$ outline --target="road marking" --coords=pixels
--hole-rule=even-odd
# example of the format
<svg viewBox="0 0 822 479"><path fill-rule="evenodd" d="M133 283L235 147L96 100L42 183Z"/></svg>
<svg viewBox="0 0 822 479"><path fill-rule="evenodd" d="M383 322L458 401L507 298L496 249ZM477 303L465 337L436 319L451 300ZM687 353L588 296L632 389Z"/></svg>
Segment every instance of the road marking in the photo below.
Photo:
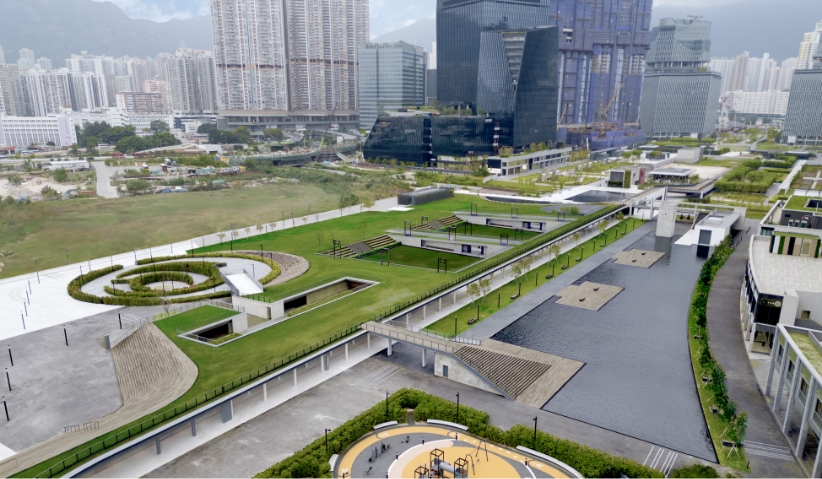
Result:
<svg viewBox="0 0 822 479"><path fill-rule="evenodd" d="M643 464L644 467L647 463L649 459L655 448L655 447L656 446L652 445L650 450L648 454L642 464Z"/></svg>
<svg viewBox="0 0 822 479"><path fill-rule="evenodd" d="M363 378L367 381L378 384L384 381L399 372L402 369L402 367L391 364L383 367L373 372L367 376Z"/></svg>
<svg viewBox="0 0 822 479"><path fill-rule="evenodd" d="M748 441L744 441L743 447L748 454L784 460L793 460L794 458L793 454L790 448L783 446Z"/></svg>

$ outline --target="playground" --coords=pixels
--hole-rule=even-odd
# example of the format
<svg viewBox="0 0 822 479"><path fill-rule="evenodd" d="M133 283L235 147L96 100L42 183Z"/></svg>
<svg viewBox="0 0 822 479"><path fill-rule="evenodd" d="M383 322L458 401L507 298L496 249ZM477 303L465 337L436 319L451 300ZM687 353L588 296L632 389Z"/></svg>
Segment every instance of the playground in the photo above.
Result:
<svg viewBox="0 0 822 479"><path fill-rule="evenodd" d="M403 425L381 429L362 438L341 455L336 464L334 477L344 478L353 477L423 478L554 478L582 477L577 471L559 461L535 452L505 447L479 439L458 428L445 424Z"/></svg>

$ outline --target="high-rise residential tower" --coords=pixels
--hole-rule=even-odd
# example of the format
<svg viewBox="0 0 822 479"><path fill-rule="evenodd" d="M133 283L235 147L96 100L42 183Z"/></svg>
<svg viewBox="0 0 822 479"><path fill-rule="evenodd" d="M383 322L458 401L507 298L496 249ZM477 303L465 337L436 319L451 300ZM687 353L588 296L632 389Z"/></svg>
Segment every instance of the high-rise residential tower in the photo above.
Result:
<svg viewBox="0 0 822 479"><path fill-rule="evenodd" d="M356 127L358 103L358 46L369 41L369 0L211 0L212 23L220 109L224 112L229 125L244 124L258 130L267 125L285 123L285 117L292 116L302 124L327 123L329 115L336 109L338 120L348 121L349 126Z"/></svg>
<svg viewBox="0 0 822 479"><path fill-rule="evenodd" d="M0 65L5 64L5 54L2 45L0 45Z"/></svg>
<svg viewBox="0 0 822 479"><path fill-rule="evenodd" d="M35 55L34 51L28 48L24 48L19 51L19 56L17 64L20 71L23 71L34 68L36 64Z"/></svg>
<svg viewBox="0 0 822 479"><path fill-rule="evenodd" d="M371 129L380 114L405 107L424 106L426 99L426 72L427 54L423 48L400 41L401 42L380 44L372 43L360 45L358 54L359 68L360 127L367 130Z"/></svg>
<svg viewBox="0 0 822 479"><path fill-rule="evenodd" d="M805 33L803 40L800 44L798 59L797 70L812 69L813 65L814 57L817 53L818 47L822 38L822 22L817 22L814 31Z"/></svg>
<svg viewBox="0 0 822 479"><path fill-rule="evenodd" d="M217 78L215 62L211 51L179 48L174 56L166 53L158 55L157 60L160 80L166 82L170 90L171 106L175 112L189 114L216 113L218 109L217 88Z"/></svg>
<svg viewBox="0 0 822 479"><path fill-rule="evenodd" d="M722 78L718 73L709 71L706 67L710 59L710 39L711 23L697 18L683 19L664 19L653 29L651 45L647 56L641 104L641 128L649 138L666 138L688 136L706 136L713 133L716 127Z"/></svg>
<svg viewBox="0 0 822 479"><path fill-rule="evenodd" d="M26 114L25 104L18 66L15 64L4 64L0 66L0 96L2 96L3 109L0 113L3 113L8 116L22 116Z"/></svg>

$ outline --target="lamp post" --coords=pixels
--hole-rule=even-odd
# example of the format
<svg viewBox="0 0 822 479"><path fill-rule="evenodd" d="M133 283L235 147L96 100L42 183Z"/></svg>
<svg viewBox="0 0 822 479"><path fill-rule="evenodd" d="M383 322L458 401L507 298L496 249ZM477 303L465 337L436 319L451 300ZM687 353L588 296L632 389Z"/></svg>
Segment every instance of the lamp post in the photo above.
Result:
<svg viewBox="0 0 822 479"><path fill-rule="evenodd" d="M385 404L386 408L386 419L388 418L389 414L389 391L386 391L386 400Z"/></svg>
<svg viewBox="0 0 822 479"><path fill-rule="evenodd" d="M328 454L328 434L331 430L327 428L325 428L325 444L326 454Z"/></svg>
<svg viewBox="0 0 822 479"><path fill-rule="evenodd" d="M534 417L534 429L533 442L532 446L535 448L536 447L537 429L538 417Z"/></svg>
<svg viewBox="0 0 822 479"><path fill-rule="evenodd" d="M459 407L460 395L458 392L456 395L457 400L456 419L457 424L459 420Z"/></svg>

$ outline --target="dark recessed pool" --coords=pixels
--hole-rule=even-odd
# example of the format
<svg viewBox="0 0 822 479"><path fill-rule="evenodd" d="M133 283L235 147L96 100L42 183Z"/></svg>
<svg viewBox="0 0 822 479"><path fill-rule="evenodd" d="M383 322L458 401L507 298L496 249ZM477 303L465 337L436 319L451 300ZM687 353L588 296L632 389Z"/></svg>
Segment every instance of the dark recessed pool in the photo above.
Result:
<svg viewBox="0 0 822 479"><path fill-rule="evenodd" d="M608 202L621 201L635 196L634 194L613 192L596 190L592 190L569 198L566 200L581 203L587 203Z"/></svg>
<svg viewBox="0 0 822 479"><path fill-rule="evenodd" d="M548 402L543 409L712 461L717 460L707 432L691 366L687 340L687 316L692 292L703 262L690 247L672 246L673 240L655 237L653 232L630 247L668 253L650 269L617 265L609 260L579 280L625 287L623 291L597 312L557 304L554 296L495 335L493 339L585 362L585 366Z"/></svg>

